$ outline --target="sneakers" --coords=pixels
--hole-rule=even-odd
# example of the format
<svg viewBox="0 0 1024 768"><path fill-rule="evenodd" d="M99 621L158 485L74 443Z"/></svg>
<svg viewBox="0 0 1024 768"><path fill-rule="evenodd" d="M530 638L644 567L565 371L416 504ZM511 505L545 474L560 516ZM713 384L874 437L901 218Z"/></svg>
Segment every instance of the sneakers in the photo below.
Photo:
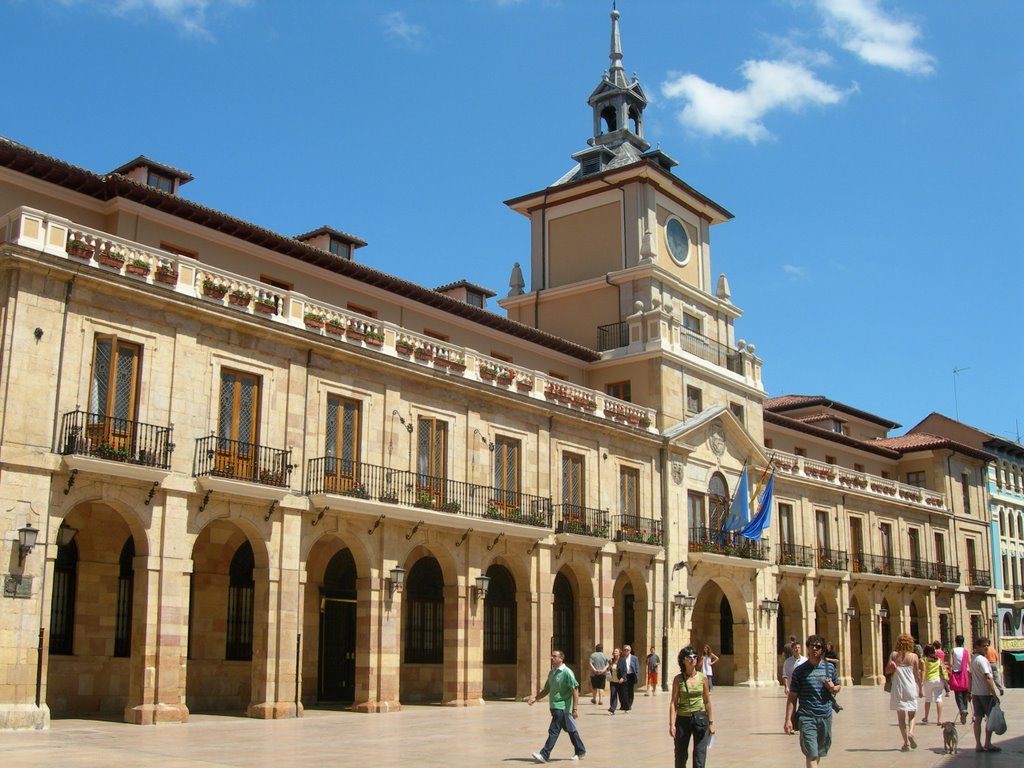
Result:
<svg viewBox="0 0 1024 768"><path fill-rule="evenodd" d="M543 756L540 752L532 753L532 757L536 763L547 763L548 759Z"/></svg>
<svg viewBox="0 0 1024 768"><path fill-rule="evenodd" d="M583 759L585 757L586 753L581 753L579 754L575 754L569 759L573 761L578 761Z"/></svg>

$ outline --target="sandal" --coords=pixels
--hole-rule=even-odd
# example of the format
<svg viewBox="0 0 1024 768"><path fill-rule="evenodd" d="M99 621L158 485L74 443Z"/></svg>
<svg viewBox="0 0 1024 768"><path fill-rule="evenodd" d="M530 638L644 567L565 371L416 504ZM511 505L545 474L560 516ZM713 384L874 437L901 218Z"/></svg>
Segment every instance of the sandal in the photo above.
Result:
<svg viewBox="0 0 1024 768"><path fill-rule="evenodd" d="M916 749L918 745L913 735L909 735L908 738L910 745L912 749Z"/></svg>
<svg viewBox="0 0 1024 768"><path fill-rule="evenodd" d="M983 751L988 752L1001 752L1001 747L995 746L990 746L985 748L984 747Z"/></svg>
<svg viewBox="0 0 1024 768"><path fill-rule="evenodd" d="M901 752L906 752L910 751L910 747L906 744L904 744L901 748ZM984 750L980 750L978 751L982 751Z"/></svg>

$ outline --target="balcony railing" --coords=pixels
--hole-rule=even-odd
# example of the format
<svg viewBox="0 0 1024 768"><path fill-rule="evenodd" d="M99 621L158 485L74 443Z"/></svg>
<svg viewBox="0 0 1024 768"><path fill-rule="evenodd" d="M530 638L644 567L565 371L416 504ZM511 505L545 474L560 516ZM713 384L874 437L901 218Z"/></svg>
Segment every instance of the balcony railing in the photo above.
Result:
<svg viewBox="0 0 1024 768"><path fill-rule="evenodd" d="M807 546L788 543L779 543L778 564L781 565L807 567L813 567L815 562L813 549Z"/></svg>
<svg viewBox="0 0 1024 768"><path fill-rule="evenodd" d="M628 323L621 321L619 322L606 325L598 326L598 351L602 352L628 346L629 344L629 336Z"/></svg>
<svg viewBox="0 0 1024 768"><path fill-rule="evenodd" d="M193 468L193 474L197 477L209 476L255 483L284 488L290 487L291 470L290 451L210 435L196 440Z"/></svg>
<svg viewBox="0 0 1024 768"><path fill-rule="evenodd" d="M723 367L735 373L743 375L743 365L740 352L733 348L684 328L680 331L680 343L683 350L719 366Z"/></svg>
<svg viewBox="0 0 1024 768"><path fill-rule="evenodd" d="M986 587L992 587L992 577L990 572L982 569L974 568L968 569L969 578L968 582L969 586Z"/></svg>
<svg viewBox="0 0 1024 768"><path fill-rule="evenodd" d="M162 469L169 469L173 444L171 440L171 428L152 425L130 420L77 410L63 415L57 450L61 455L78 455Z"/></svg>
<svg viewBox="0 0 1024 768"><path fill-rule="evenodd" d="M617 527L614 540L619 541L643 544L659 545L663 543L662 525L660 520L638 517L630 515L619 515L616 521Z"/></svg>
<svg viewBox="0 0 1024 768"><path fill-rule="evenodd" d="M1015 586L1012 588L1013 600L1016 601L1024 600L1024 586Z"/></svg>
<svg viewBox="0 0 1024 768"><path fill-rule="evenodd" d="M934 580L949 583L959 583L960 579L960 574L959 567L940 563L931 564Z"/></svg>
<svg viewBox="0 0 1024 768"><path fill-rule="evenodd" d="M767 454L772 461L772 465L785 475L807 478L845 490L853 490L881 498L908 503L934 510L947 511L944 494L828 463L818 461L774 450L767 450Z"/></svg>
<svg viewBox="0 0 1024 768"><path fill-rule="evenodd" d="M562 504L554 506L555 533L568 533L606 539L610 537L609 513L603 510L589 508L574 504Z"/></svg>
<svg viewBox="0 0 1024 768"><path fill-rule="evenodd" d="M847 553L828 548L824 548L817 551L816 562L817 569L844 571L848 570L848 558Z"/></svg>
<svg viewBox="0 0 1024 768"><path fill-rule="evenodd" d="M700 527L689 529L689 548L691 552L701 552L719 554L761 561L768 561L769 555L769 547L765 542L748 539L736 533L728 532L717 529Z"/></svg>
<svg viewBox="0 0 1024 768"><path fill-rule="evenodd" d="M464 517L496 520L543 528L551 528L551 504L548 498L412 472L331 457L320 457L308 460L305 492L309 495L332 494L436 511Z"/></svg>

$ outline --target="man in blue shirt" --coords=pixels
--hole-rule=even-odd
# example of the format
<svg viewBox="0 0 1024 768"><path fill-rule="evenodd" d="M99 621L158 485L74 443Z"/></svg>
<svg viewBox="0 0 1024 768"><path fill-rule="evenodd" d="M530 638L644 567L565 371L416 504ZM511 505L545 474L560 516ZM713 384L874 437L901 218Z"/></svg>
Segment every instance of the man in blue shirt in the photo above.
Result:
<svg viewBox="0 0 1024 768"><path fill-rule="evenodd" d="M799 701L798 720L801 749L806 759L806 768L812 768L819 764L821 758L826 756L831 745L833 701L840 688L840 682L834 664L824 658L825 640L819 635L815 634L808 637L805 645L807 660L793 671L787 700L784 730L788 735L794 733L793 714Z"/></svg>
<svg viewBox="0 0 1024 768"><path fill-rule="evenodd" d="M528 697L527 703L531 706L539 699L550 694L550 709L551 719L547 740L543 748L532 756L536 762L544 763L548 761L562 729L568 733L574 748L574 756L570 759L578 760L584 757L586 750L578 731L574 718L578 716L578 683L572 671L564 663L564 654L560 649L551 652L550 662L551 668L544 686L535 696Z"/></svg>

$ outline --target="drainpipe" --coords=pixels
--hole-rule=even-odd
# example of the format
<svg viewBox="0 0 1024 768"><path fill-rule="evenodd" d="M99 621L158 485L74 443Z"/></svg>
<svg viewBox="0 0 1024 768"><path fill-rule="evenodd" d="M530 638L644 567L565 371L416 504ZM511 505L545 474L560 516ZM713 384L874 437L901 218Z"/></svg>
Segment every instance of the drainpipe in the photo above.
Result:
<svg viewBox="0 0 1024 768"><path fill-rule="evenodd" d="M673 570L670 566L668 527L668 507L669 489L668 485L669 471L669 450L667 442L660 449L660 460L661 480L660 484L661 496L662 537L665 557L663 572L663 586L662 609L663 616L661 682L663 692L668 691L667 672L669 655L668 641L669 625L671 609L670 600L670 576Z"/></svg>

